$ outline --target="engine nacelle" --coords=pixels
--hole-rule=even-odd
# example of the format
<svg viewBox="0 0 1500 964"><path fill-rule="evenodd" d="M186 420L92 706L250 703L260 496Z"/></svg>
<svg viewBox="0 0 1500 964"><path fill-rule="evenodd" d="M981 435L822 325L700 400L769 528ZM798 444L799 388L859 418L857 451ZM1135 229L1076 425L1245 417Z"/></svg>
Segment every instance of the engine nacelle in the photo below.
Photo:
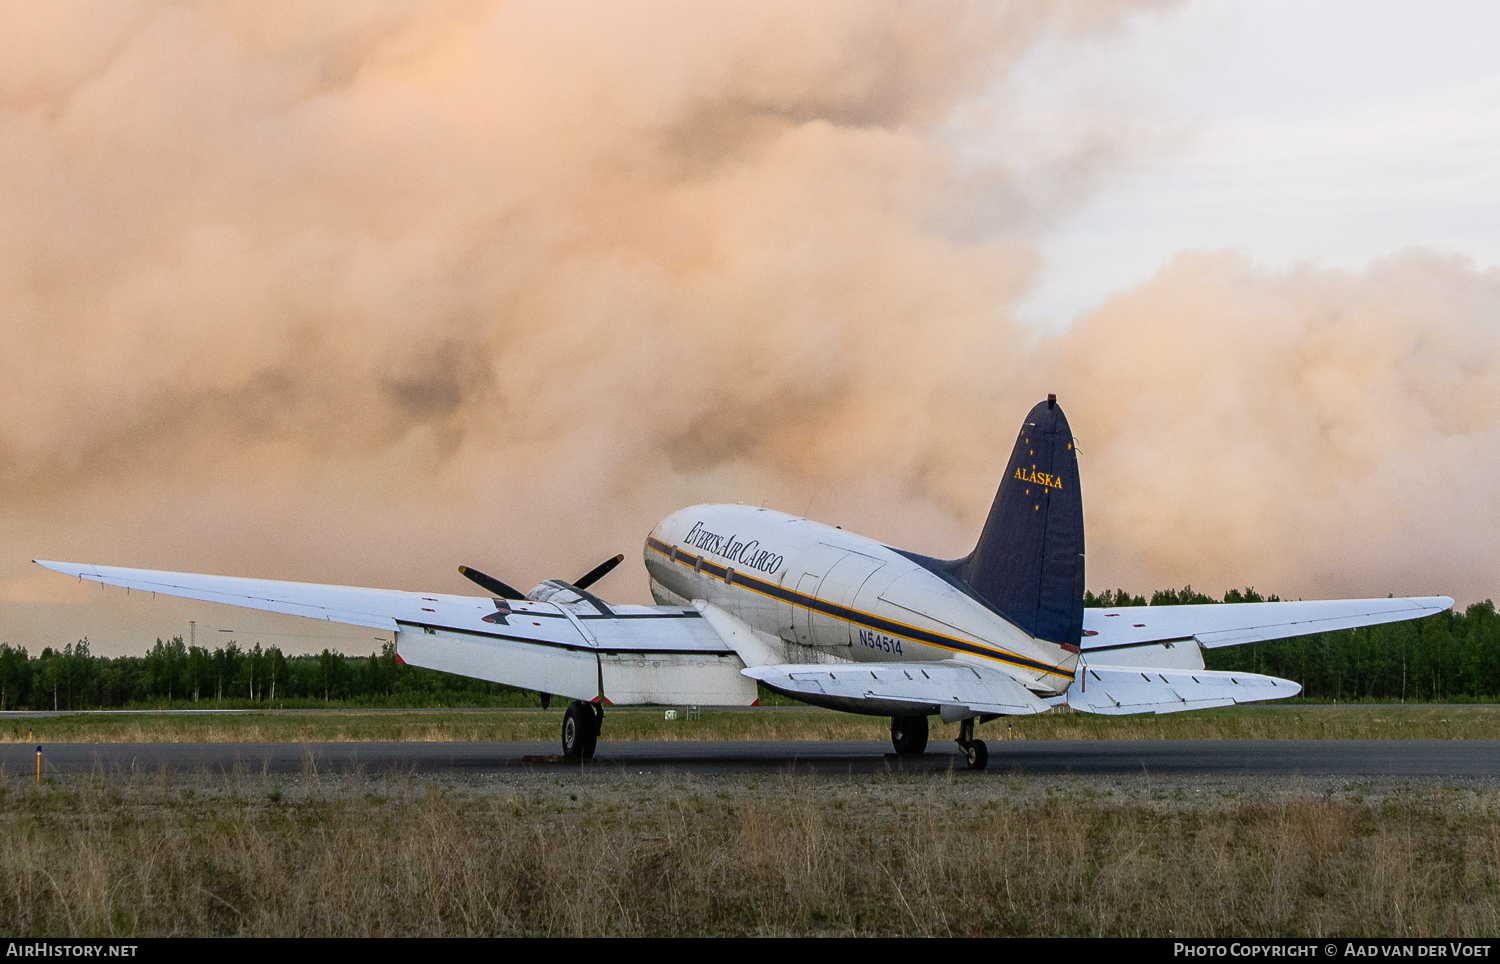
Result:
<svg viewBox="0 0 1500 964"><path fill-rule="evenodd" d="M551 603L559 605L583 601L585 597L576 587L562 580L553 579L545 581L534 588L526 595L526 599L534 602Z"/></svg>

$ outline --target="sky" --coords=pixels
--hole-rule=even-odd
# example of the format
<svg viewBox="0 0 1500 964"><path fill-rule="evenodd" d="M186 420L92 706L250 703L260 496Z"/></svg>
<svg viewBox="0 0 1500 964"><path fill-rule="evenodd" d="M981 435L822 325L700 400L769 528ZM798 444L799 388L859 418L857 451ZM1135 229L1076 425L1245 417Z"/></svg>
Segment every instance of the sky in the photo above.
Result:
<svg viewBox="0 0 1500 964"><path fill-rule="evenodd" d="M1468 256L1484 267L1500 262L1500 99L1500 76L1492 44L1500 32L1500 10L1487 3L1228 2L1219 0L1140 20L1087 58L1038 58L1025 66L1037 88L1063 98L1092 86L1131 85L1162 127L1161 145L1112 178L1076 214L1052 228L1041 242L1044 265L1039 283L1020 306L1023 314L1061 325L1152 274L1181 250L1233 249L1266 266L1307 262L1350 270L1411 245Z"/></svg>
<svg viewBox="0 0 1500 964"><path fill-rule="evenodd" d="M1494 596L1500 567L1491 536L1500 520L1500 251L1492 232L1500 190L1500 74L1487 57L1500 15L1481 3L1154 2L619 4L380 0L350 8L283 2L62 1L0 11L0 640L36 650L88 636L95 653L138 653L159 635L276 644L289 651L378 647L370 632L78 584L30 564L33 558L464 593L459 563L526 585L628 554L599 590L619 601L649 601L639 546L655 521L693 502L744 501L805 515L930 555L960 556L971 548L1023 413L1055 390L1080 440L1091 588L1247 587L1295 598L1449 593L1463 604Z"/></svg>

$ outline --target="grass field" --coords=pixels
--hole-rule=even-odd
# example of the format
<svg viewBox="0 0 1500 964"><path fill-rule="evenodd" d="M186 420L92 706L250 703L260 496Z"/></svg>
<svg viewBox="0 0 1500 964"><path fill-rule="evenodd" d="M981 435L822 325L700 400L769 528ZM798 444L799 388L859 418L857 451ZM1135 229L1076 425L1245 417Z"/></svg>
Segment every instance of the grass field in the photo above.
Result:
<svg viewBox="0 0 1500 964"><path fill-rule="evenodd" d="M84 713L53 717L0 719L0 742L258 742L385 741L501 741L558 739L563 710L552 710L279 711L227 714ZM1500 707L1463 705L1337 706L1301 705L1200 711L1162 716L1104 717L1065 711L982 724L978 734L987 739L1486 739L1500 738ZM700 720L665 721L661 710L609 709L602 740L776 740L889 739L889 720L808 708L778 708L758 710L704 711ZM948 739L956 728L932 720L933 739Z"/></svg>
<svg viewBox="0 0 1500 964"><path fill-rule="evenodd" d="M647 778L611 773L467 776L434 781L311 774L275 782L259 775L195 777L96 775L42 785L0 776L0 930L16 936L267 935L715 935L760 934L1283 936L1328 935L1476 936L1500 933L1500 790L1491 783L1339 782L1109 779L1044 781L968 776Z"/></svg>

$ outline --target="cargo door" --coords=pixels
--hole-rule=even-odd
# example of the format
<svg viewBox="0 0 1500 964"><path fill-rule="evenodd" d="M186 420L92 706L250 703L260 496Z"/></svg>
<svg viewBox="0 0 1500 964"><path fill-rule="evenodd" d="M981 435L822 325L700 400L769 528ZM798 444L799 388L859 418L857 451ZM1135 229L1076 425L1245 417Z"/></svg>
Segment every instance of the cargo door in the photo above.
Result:
<svg viewBox="0 0 1500 964"><path fill-rule="evenodd" d="M820 543L810 548L795 562L793 571L801 571L796 581L788 580L796 595L791 604L791 640L802 645L816 645L813 607L818 599L824 578L850 551Z"/></svg>
<svg viewBox="0 0 1500 964"><path fill-rule="evenodd" d="M811 615L812 635L817 645L829 647L847 647L853 645L858 630L849 620L857 612L856 601L859 591L872 576L884 566L884 561L850 550L831 567L819 586L819 598L828 605Z"/></svg>

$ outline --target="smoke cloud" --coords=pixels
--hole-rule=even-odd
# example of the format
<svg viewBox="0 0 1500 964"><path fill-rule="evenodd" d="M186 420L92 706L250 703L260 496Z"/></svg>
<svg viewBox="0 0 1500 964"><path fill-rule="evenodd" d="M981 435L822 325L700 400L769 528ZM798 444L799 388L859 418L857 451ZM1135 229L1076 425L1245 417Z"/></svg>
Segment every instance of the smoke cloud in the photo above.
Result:
<svg viewBox="0 0 1500 964"><path fill-rule="evenodd" d="M1181 255L1147 283L1113 299L1058 341L1052 367L1074 400L1070 413L1090 468L1093 545L1136 584L1192 580L1203 588L1253 581L1299 594L1444 593L1470 601L1495 595L1500 562L1489 535L1500 520L1500 490L1493 484L1500 446L1500 270L1479 271L1463 259L1407 249L1352 273L1305 267L1269 273L1229 253Z"/></svg>
<svg viewBox="0 0 1500 964"><path fill-rule="evenodd" d="M1267 273L1230 254L1188 254L1059 335L1014 319L1039 267L1035 238L1150 139L1148 118L1101 103L1049 127L1028 116L1012 72L1032 50L1080 50L1157 6L1092 3L593 4L458 2L187 4L101 1L5 7L0 30L0 597L15 606L95 600L28 563L34 557L465 592L455 566L473 564L518 584L578 574L617 550L634 555L651 524L697 501L761 502L934 554L965 553L986 511L1020 417L1043 391L1057 390L1081 439L1092 585L1255 585L1293 595L1447 592L1470 600L1494 594L1496 491L1487 481L1500 457L1496 273L1411 250L1352 275L1309 268ZM622 600L647 598L637 564L601 587Z"/></svg>

